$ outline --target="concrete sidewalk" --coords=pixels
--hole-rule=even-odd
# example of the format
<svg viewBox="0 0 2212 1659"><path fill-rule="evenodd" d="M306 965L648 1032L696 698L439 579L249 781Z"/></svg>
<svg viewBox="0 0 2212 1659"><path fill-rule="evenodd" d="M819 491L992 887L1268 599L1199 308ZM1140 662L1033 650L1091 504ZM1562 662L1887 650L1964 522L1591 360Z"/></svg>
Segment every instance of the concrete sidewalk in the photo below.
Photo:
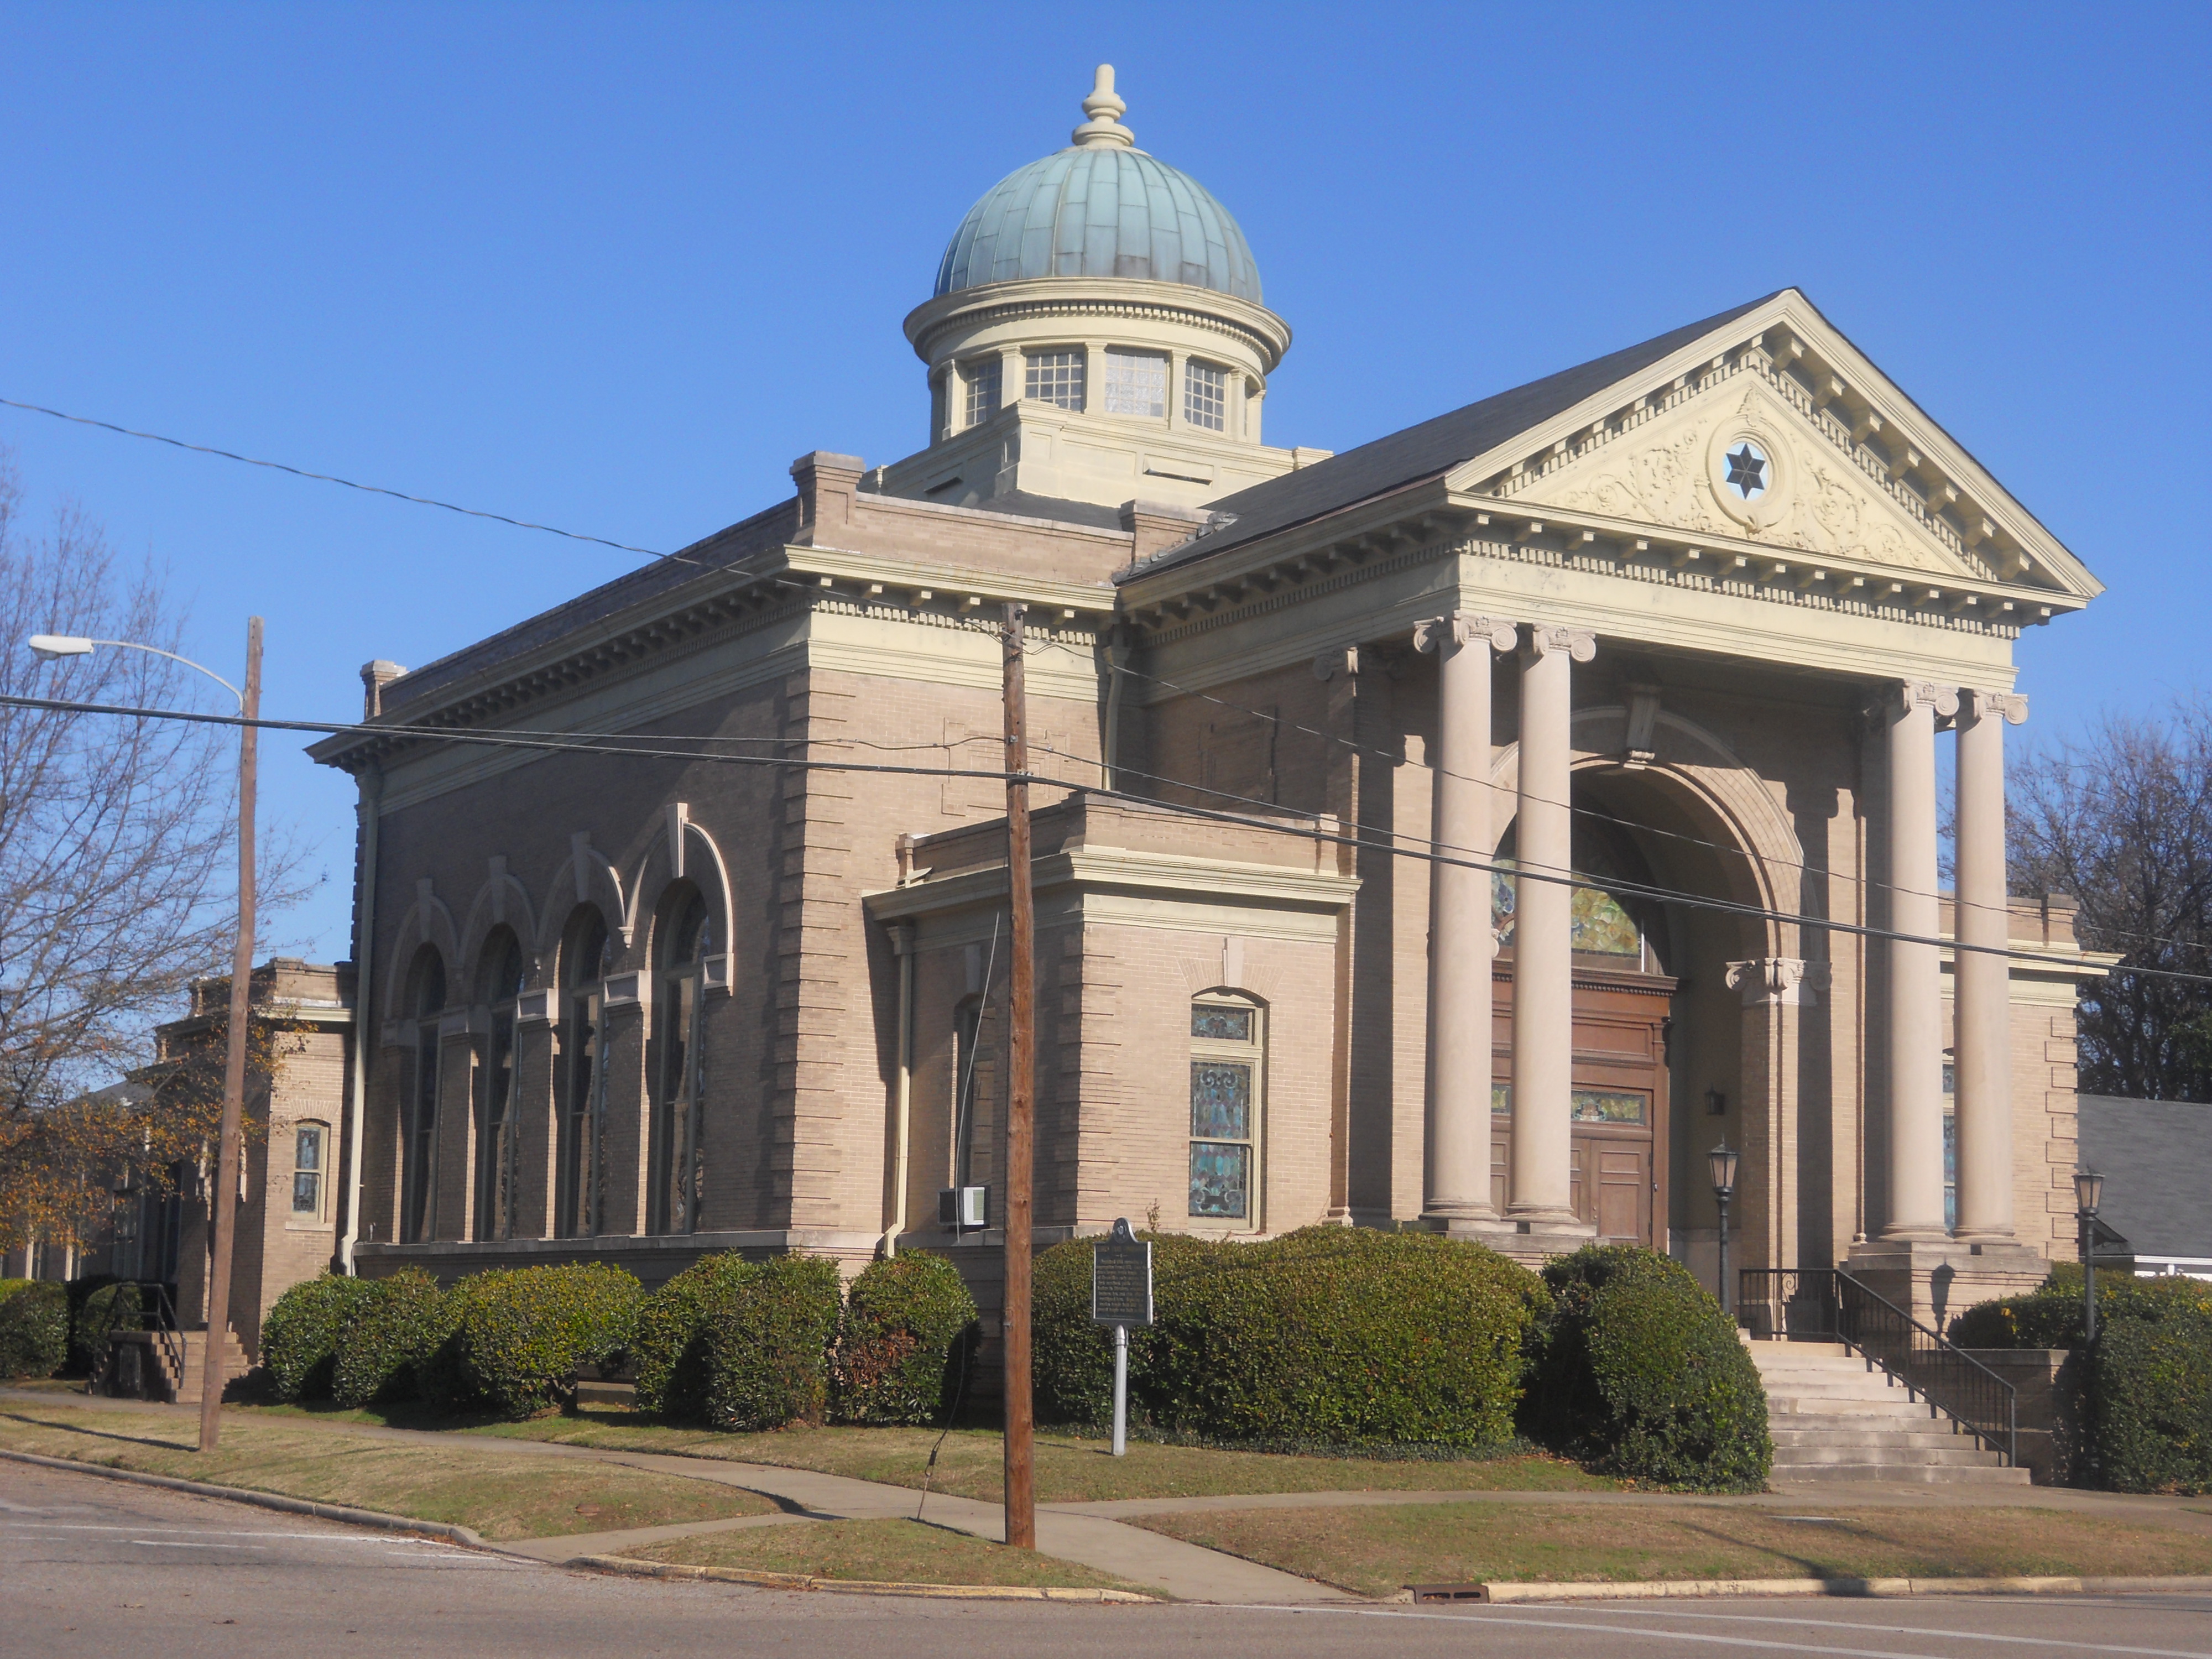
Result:
<svg viewBox="0 0 2212 1659"><path fill-rule="evenodd" d="M449 1449L461 1437L471 1449L574 1458L729 1486L767 1496L786 1507L786 1515L532 1540L501 1547L540 1559L565 1560L692 1534L788 1520L914 1518L996 1542L1004 1541L1003 1511L999 1504L902 1487L807 1470L674 1455L612 1450L535 1441L350 1424L329 1425L329 1432ZM1353 1600L1339 1589L1086 1512L1089 1506L1038 1506L1038 1548L1042 1553L1083 1565L1187 1601L1302 1605ZM128 1411L197 1420L196 1409L151 1402L110 1401L38 1390L0 1389L0 1405ZM312 1419L285 1419L284 1426L313 1426Z"/></svg>

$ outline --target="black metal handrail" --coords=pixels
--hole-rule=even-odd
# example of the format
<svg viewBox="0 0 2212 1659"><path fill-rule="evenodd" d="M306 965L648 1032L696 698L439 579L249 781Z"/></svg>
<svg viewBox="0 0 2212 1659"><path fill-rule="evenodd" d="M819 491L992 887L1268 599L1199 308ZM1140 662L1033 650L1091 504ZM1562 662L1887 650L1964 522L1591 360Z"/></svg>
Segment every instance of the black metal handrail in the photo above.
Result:
<svg viewBox="0 0 2212 1659"><path fill-rule="evenodd" d="M181 1376L185 1361L177 1312L169 1285L162 1281L119 1281L116 1284L130 1284L137 1293L135 1310L119 1311L111 1304L108 1325L101 1334L84 1391L89 1395L100 1394L112 1364L113 1338L118 1332L135 1329L152 1333L173 1376Z"/></svg>
<svg viewBox="0 0 2212 1659"><path fill-rule="evenodd" d="M1828 1338L1844 1342L2002 1455L2008 1465L2017 1463L2017 1393L2013 1384L1844 1271L1747 1268L1739 1273L1739 1312L1774 1310L1778 1336Z"/></svg>

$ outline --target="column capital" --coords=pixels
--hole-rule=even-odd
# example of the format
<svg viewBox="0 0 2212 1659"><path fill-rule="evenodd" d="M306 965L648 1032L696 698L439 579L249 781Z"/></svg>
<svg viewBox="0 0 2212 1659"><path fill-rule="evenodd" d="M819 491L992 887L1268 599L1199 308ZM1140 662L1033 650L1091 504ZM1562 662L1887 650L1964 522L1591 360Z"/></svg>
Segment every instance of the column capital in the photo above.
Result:
<svg viewBox="0 0 2212 1659"><path fill-rule="evenodd" d="M1771 957L1729 962L1726 971L1726 983L1741 993L1744 1006L1812 1006L1817 1004L1819 989L1829 981L1830 964L1796 958Z"/></svg>
<svg viewBox="0 0 2212 1659"><path fill-rule="evenodd" d="M1910 680L1899 683L1892 694L1892 712L1908 714L1920 708L1927 708L1943 717L1955 716L1959 708L1959 691L1954 688L1925 681Z"/></svg>
<svg viewBox="0 0 2212 1659"><path fill-rule="evenodd" d="M1413 635L1416 650L1427 653L1438 650L1447 635L1454 644L1463 647L1480 640L1501 653L1513 650L1517 641L1517 626L1511 621L1456 611L1446 616L1417 623Z"/></svg>
<svg viewBox="0 0 2212 1659"><path fill-rule="evenodd" d="M1562 625L1532 623L1529 629L1531 647L1539 658L1554 652L1565 653L1576 662L1588 662L1593 659L1595 651L1595 637L1593 632Z"/></svg>
<svg viewBox="0 0 2212 1659"><path fill-rule="evenodd" d="M2001 716L2007 723L2015 726L2023 725L2028 717L2028 700L2023 696L2006 692L1965 688L1960 693L1964 711L1977 720Z"/></svg>

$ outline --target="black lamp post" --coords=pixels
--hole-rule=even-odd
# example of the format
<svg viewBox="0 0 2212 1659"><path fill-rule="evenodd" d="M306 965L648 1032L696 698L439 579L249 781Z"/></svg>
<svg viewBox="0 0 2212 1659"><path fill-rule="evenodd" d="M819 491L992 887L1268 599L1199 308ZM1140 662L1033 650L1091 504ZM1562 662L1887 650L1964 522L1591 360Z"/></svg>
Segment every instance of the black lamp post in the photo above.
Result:
<svg viewBox="0 0 2212 1659"><path fill-rule="evenodd" d="M1732 1309L1728 1290L1728 1209L1735 1182L1739 1153L1728 1148L1724 1139L1709 1153L1710 1171L1718 1209L1718 1248L1717 1295L1724 1311Z"/></svg>
<svg viewBox="0 0 2212 1659"><path fill-rule="evenodd" d="M2094 1260L2094 1221L2100 1204L2103 1176L2094 1170L2078 1169L2074 1177L2085 1280L2084 1297L2085 1346L2094 1341L2096 1332L2096 1310Z"/></svg>

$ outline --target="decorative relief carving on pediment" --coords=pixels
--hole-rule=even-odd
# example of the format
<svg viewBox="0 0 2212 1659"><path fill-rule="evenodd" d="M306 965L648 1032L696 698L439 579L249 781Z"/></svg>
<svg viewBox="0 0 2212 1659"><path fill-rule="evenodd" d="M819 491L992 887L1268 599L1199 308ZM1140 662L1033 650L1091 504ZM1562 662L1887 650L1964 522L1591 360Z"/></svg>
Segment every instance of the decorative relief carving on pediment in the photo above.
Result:
<svg viewBox="0 0 2212 1659"><path fill-rule="evenodd" d="M1710 394L1686 400L1646 425L1589 447L1519 492L1532 501L1672 529L1745 538L1810 554L1947 575L1974 574L1857 477L1856 467L1762 386L1754 384L1726 403Z"/></svg>

